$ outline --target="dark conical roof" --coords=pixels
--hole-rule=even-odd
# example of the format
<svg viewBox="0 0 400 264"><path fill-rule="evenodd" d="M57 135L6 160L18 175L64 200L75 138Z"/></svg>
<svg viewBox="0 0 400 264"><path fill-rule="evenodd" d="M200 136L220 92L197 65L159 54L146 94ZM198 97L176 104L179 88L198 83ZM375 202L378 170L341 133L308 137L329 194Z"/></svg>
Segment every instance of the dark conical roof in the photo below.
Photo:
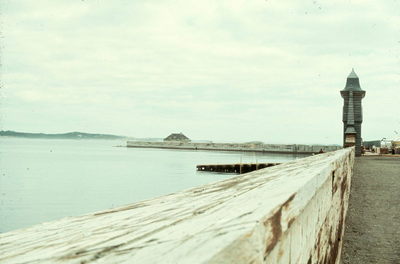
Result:
<svg viewBox="0 0 400 264"><path fill-rule="evenodd" d="M360 86L359 79L353 68L350 74L348 75L345 88L344 90L347 91L362 91L361 87Z"/></svg>
<svg viewBox="0 0 400 264"><path fill-rule="evenodd" d="M346 78L358 78L357 74L355 72L353 67L352 70L348 77Z"/></svg>

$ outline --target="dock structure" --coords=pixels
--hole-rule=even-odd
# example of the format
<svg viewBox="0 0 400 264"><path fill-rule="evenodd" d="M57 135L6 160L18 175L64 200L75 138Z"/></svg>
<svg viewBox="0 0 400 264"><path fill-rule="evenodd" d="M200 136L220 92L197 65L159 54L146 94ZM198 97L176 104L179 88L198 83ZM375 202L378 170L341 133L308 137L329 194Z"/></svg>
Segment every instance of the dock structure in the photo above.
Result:
<svg viewBox="0 0 400 264"><path fill-rule="evenodd" d="M354 161L354 147L283 163L280 165L236 176L231 178L156 198L121 207L75 217L70 217L0 234L0 263L14 264L19 263L139 263L143 264L152 263L218 263L222 264L235 263L298 263L302 264L331 263L339 264Z"/></svg>
<svg viewBox="0 0 400 264"><path fill-rule="evenodd" d="M160 142L131 141L127 141L127 147L132 148L149 148L166 149L189 150L198 150L221 151L255 152L285 154L306 155L310 155L322 152L326 152L335 151L342 148L340 146L332 145L328 146L324 145L313 145L291 144L266 144L260 143L256 144L252 143L204 143L168 141Z"/></svg>
<svg viewBox="0 0 400 264"><path fill-rule="evenodd" d="M201 165L197 165L196 167L198 171L214 172L229 173L234 173L241 174L246 173L257 170L281 164L279 163L238 163L236 164L221 164Z"/></svg>

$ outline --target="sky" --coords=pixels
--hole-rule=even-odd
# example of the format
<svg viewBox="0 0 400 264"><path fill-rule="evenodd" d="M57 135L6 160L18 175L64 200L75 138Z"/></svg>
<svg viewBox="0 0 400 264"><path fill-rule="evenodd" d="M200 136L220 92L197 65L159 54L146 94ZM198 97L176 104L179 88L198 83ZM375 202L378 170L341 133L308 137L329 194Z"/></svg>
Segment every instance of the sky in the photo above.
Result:
<svg viewBox="0 0 400 264"><path fill-rule="evenodd" d="M182 132L191 139L242 142L257 140L269 143L341 144L343 124L341 119L343 102L339 92L345 85L347 75L354 68L366 93L363 103L364 121L362 127L363 140L400 137L394 131L400 132L400 0L279 1L273 0L205 0L201 1L183 0L117 0L111 1L83 0L1 0L1 50L0 129L28 132L59 133L74 131L115 134L136 137L165 137L173 132Z"/></svg>

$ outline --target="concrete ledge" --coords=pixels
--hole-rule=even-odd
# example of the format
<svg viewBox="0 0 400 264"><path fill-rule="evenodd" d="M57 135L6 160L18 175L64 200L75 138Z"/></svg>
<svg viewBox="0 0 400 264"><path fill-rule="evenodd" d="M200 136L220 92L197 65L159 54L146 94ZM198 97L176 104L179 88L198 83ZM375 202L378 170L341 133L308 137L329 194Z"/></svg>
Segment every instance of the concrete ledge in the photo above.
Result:
<svg viewBox="0 0 400 264"><path fill-rule="evenodd" d="M305 158L245 174L222 181L115 209L89 214L84 216L67 218L34 226L29 228L0 234L0 263L184 263L339 263L344 223L347 209L350 184L354 159L354 147Z"/></svg>

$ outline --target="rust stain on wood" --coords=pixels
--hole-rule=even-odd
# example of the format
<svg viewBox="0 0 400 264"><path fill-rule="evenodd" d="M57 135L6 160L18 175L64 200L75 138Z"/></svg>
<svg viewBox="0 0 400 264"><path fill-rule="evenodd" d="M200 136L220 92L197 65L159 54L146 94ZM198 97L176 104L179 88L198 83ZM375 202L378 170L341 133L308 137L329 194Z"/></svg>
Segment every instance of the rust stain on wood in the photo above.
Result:
<svg viewBox="0 0 400 264"><path fill-rule="evenodd" d="M282 234L282 228L281 223L282 211L283 209L287 209L290 205L291 201L295 198L296 194L292 194L289 198L290 199L286 200L274 214L273 216L268 219L264 223L265 226L270 226L272 230L272 237L268 244L268 242L267 241L267 246L265 251L264 256L267 256L273 249L278 242ZM295 219L291 219L292 223Z"/></svg>
<svg viewBox="0 0 400 264"><path fill-rule="evenodd" d="M282 208L287 209L290 205L290 204L295 197L296 195L296 193L295 193L291 195L288 200L284 203L283 202Z"/></svg>
<svg viewBox="0 0 400 264"><path fill-rule="evenodd" d="M332 174L332 195L337 191L337 185L335 181L335 171L333 171Z"/></svg>
<svg viewBox="0 0 400 264"><path fill-rule="evenodd" d="M342 180L341 185L341 201L343 201L345 192L347 191L347 173L345 173Z"/></svg>
<svg viewBox="0 0 400 264"><path fill-rule="evenodd" d="M339 252L342 235L342 232L344 224L344 207L342 206L339 219L339 223L336 231L332 237L331 233L329 242L330 246L326 261L323 263L330 264L335 264L339 256Z"/></svg>
<svg viewBox="0 0 400 264"><path fill-rule="evenodd" d="M288 222L288 230L290 228L293 223L295 219L296 218L291 218Z"/></svg>
<svg viewBox="0 0 400 264"><path fill-rule="evenodd" d="M271 227L272 237L267 246L264 255L266 256L270 253L277 243L282 233L281 220L282 207L280 207L276 213L264 223L265 226L270 225Z"/></svg>

